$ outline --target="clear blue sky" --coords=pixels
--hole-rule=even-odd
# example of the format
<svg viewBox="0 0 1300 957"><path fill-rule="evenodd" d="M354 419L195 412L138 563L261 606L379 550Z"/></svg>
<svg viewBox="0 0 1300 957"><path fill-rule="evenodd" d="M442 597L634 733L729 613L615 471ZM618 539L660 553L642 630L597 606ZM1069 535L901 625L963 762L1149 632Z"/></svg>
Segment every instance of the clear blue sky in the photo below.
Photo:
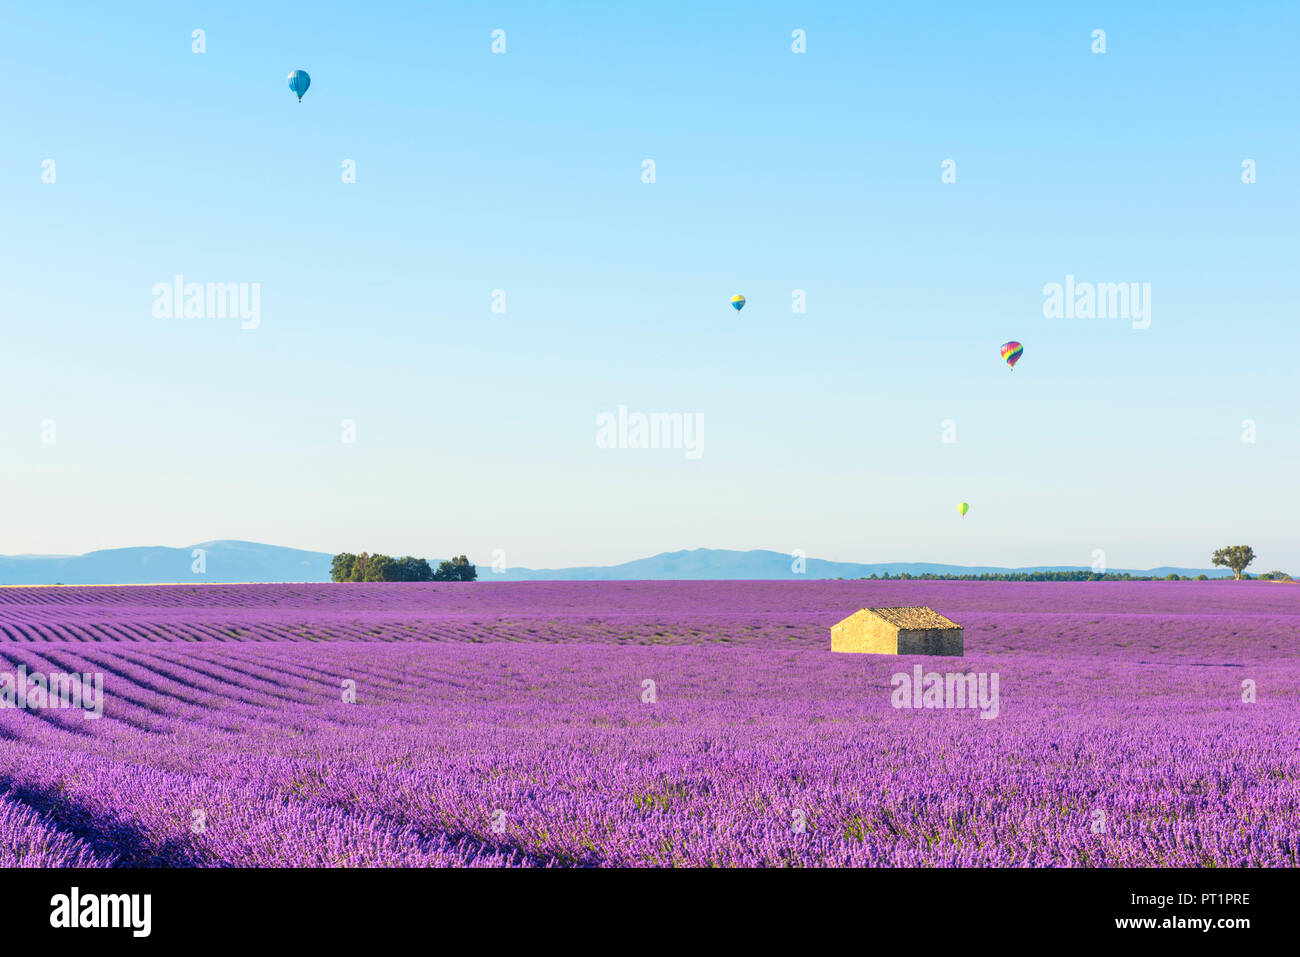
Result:
<svg viewBox="0 0 1300 957"><path fill-rule="evenodd" d="M7 6L0 14L0 274L3 278L0 443L6 502L0 553L67 553L114 546L239 538L305 547L489 558L500 547L511 565L605 564L679 547L770 547L838 560L1088 564L1099 547L1112 567L1207 564L1213 546L1248 541L1267 568L1300 569L1296 226L1300 191L1295 3L983 5L668 3L198 5L166 3ZM151 287L179 273L188 281L261 283L261 323L153 317ZM1044 319L1042 287L1072 274L1080 281L1151 283L1151 328L1116 319ZM596 415L618 409L702 414L705 452L596 448ZM300 105L285 84L294 67L313 77ZM1026 345L1014 373L997 354L1008 338ZM807 290L807 314L791 314L792 289ZM357 443L339 441L343 418L357 421ZM506 290L507 314L491 313L492 289ZM807 54L790 52L793 29L806 30ZM1258 183L1241 183L1243 159L1256 160ZM941 162L956 160L957 183L941 183ZM506 30L506 54L491 53L492 30ZM205 29L207 53L190 52L194 28ZM357 162L357 183L341 183L343 160ZM656 161L657 183L641 183L644 158ZM942 420L956 421L957 443L941 442ZM1255 420L1258 441L1242 443L1242 420ZM1106 54L1090 52L1096 28L1106 30ZM43 160L55 160L56 183L41 183Z"/></svg>

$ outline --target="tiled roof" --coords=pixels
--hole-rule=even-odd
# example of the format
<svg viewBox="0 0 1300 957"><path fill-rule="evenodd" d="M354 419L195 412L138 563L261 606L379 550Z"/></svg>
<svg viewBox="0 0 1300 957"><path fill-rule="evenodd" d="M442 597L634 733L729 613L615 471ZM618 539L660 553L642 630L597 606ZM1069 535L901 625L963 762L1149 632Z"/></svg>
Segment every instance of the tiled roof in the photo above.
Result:
<svg viewBox="0 0 1300 957"><path fill-rule="evenodd" d="M866 609L893 625L903 630L918 629L956 629L962 627L927 606L918 607L895 607L873 608Z"/></svg>

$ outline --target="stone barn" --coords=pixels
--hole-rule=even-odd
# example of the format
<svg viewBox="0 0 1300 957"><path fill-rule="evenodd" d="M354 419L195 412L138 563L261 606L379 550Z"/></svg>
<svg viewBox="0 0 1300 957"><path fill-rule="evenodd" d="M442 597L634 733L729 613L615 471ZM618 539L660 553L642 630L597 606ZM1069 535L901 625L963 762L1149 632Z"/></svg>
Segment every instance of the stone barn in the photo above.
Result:
<svg viewBox="0 0 1300 957"><path fill-rule="evenodd" d="M963 630L961 626L926 606L905 607L864 608L831 627L831 647L833 652L915 655L934 655L961 656L963 652Z"/></svg>

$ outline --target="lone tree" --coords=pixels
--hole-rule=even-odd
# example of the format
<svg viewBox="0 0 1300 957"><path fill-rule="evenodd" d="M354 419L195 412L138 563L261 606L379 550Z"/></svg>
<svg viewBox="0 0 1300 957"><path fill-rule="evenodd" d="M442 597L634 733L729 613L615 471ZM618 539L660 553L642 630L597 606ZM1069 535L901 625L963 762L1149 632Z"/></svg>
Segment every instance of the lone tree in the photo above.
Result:
<svg viewBox="0 0 1300 957"><path fill-rule="evenodd" d="M1225 566L1233 570L1235 580L1240 580L1242 573L1248 565L1252 563L1255 557L1252 548L1247 545L1238 545L1217 549L1212 556L1212 564L1216 566Z"/></svg>

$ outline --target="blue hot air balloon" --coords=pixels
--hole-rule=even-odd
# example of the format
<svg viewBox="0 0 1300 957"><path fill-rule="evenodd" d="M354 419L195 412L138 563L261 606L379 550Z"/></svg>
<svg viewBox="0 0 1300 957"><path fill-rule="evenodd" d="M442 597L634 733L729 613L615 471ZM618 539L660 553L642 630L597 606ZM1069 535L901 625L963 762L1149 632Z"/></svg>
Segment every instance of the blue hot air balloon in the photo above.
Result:
<svg viewBox="0 0 1300 957"><path fill-rule="evenodd" d="M304 70L296 69L288 75L288 84L291 91L297 95L299 102L301 102L302 97L308 90L310 83L310 77Z"/></svg>

